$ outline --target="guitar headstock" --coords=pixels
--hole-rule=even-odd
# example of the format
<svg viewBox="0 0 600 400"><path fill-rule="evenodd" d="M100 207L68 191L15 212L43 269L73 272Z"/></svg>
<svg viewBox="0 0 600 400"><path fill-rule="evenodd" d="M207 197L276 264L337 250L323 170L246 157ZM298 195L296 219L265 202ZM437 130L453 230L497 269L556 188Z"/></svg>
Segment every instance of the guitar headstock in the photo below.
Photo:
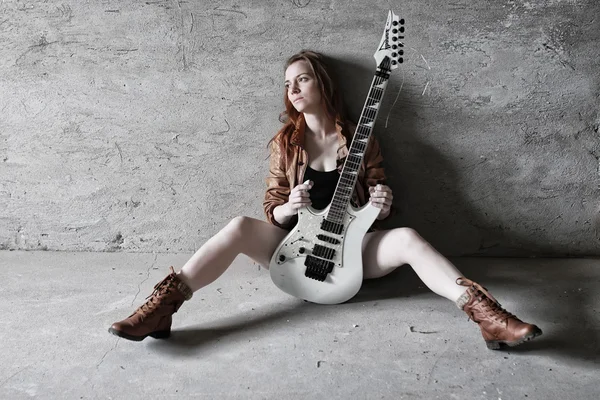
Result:
<svg viewBox="0 0 600 400"><path fill-rule="evenodd" d="M404 19L395 14L390 10L381 40L377 51L375 52L374 57L379 67L385 67L388 69L392 70L396 68L403 62L404 48ZM387 56L389 60L389 64L382 66L382 64Z"/></svg>

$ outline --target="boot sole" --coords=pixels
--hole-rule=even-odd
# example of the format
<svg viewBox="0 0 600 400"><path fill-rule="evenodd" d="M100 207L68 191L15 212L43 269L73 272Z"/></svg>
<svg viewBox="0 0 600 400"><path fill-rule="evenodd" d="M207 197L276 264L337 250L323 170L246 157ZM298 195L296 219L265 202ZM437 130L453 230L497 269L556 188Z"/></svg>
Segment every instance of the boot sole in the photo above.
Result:
<svg viewBox="0 0 600 400"><path fill-rule="evenodd" d="M165 339L170 337L170 331L155 331L143 336L133 336L121 331L116 330L111 327L108 329L109 333L122 338L133 341L140 341L144 340L148 336L152 337L156 339Z"/></svg>
<svg viewBox="0 0 600 400"><path fill-rule="evenodd" d="M520 339L516 341L512 342L502 341L486 341L487 348L491 350L496 350L500 349L505 346L514 347L531 340L537 337L542 335L542 331L538 327L538 329L531 333L524 336Z"/></svg>

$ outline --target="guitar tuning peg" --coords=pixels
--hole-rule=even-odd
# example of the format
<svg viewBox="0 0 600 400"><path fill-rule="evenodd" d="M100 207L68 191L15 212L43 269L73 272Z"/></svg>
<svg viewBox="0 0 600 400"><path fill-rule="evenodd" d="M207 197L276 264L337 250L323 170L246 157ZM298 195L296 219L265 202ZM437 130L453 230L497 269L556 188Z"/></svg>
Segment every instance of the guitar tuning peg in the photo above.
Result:
<svg viewBox="0 0 600 400"><path fill-rule="evenodd" d="M399 28L400 32L404 32L405 28L402 26L401 28L400 26L400 30Z"/></svg>
<svg viewBox="0 0 600 400"><path fill-rule="evenodd" d="M393 36L392 39L392 41L395 41L393 42L397 41L397 37Z"/></svg>
<svg viewBox="0 0 600 400"><path fill-rule="evenodd" d="M400 24L404 25L405 22L404 19L400 19Z"/></svg>
<svg viewBox="0 0 600 400"><path fill-rule="evenodd" d="M393 26L397 26L398 25L398 21L394 20L392 23Z"/></svg>
<svg viewBox="0 0 600 400"><path fill-rule="evenodd" d="M399 63L403 63L403 59L401 56L398 60Z"/></svg>

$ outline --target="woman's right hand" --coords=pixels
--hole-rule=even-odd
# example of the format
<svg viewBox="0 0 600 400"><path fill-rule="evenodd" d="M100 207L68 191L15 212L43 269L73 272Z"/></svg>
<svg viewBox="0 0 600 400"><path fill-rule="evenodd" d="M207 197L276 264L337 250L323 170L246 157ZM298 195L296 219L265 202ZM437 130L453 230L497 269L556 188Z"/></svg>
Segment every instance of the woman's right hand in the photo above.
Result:
<svg viewBox="0 0 600 400"><path fill-rule="evenodd" d="M299 209L307 206L311 204L310 196L308 192L313 186L315 182L308 180L303 183L296 186L291 190L288 201L285 205L286 215L290 217L297 214Z"/></svg>

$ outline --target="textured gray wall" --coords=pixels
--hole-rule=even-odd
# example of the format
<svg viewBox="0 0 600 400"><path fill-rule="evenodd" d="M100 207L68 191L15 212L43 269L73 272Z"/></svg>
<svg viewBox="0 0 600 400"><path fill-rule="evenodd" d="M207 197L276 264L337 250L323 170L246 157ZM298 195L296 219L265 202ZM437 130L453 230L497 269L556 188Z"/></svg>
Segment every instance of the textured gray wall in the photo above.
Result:
<svg viewBox="0 0 600 400"><path fill-rule="evenodd" d="M600 187L599 93L600 11L597 0L570 0L349 1L302 0L284 1L49 1L2 1L0 9L0 249L34 249L91 251L192 251L237 214L263 218L261 206L267 169L267 142L281 125L276 119L282 104L282 63L286 57L305 47L330 54L347 93L353 117L357 118L374 70L373 56L390 6L407 20L407 63L393 73L375 132L382 144L390 182L402 211L389 225L412 225L445 254L453 255L600 255L599 201Z"/></svg>

